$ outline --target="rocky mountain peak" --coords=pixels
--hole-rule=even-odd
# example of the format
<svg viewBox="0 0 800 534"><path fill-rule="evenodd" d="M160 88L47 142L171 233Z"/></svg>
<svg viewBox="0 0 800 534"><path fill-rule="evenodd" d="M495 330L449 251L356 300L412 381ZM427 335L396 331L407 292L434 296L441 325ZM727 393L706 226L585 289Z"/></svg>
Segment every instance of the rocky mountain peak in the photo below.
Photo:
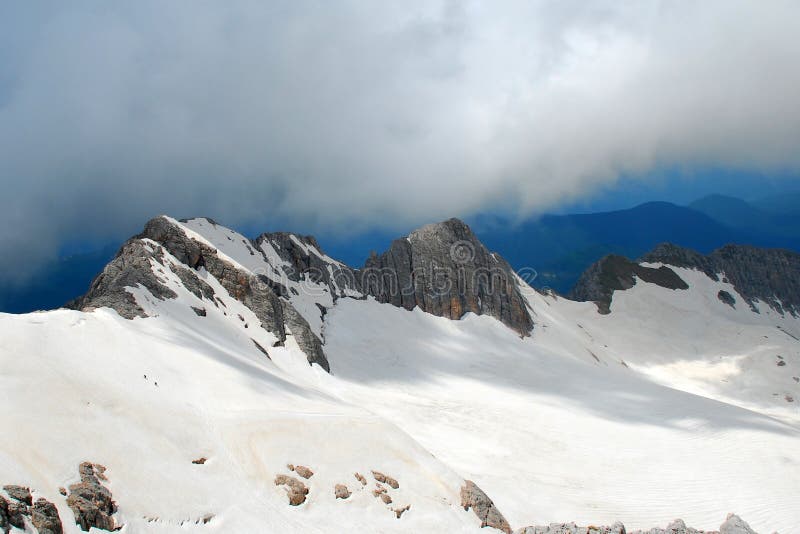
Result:
<svg viewBox="0 0 800 534"><path fill-rule="evenodd" d="M451 218L444 221L425 225L413 231L409 234L408 238L413 240L417 239L422 241L434 239L444 240L448 239L463 240L477 241L477 239L468 225L458 218Z"/></svg>
<svg viewBox="0 0 800 534"><path fill-rule="evenodd" d="M458 320L467 312L491 315L522 335L527 335L533 326L526 302L519 291L518 279L511 268L502 258L489 252L462 221L455 219L425 226L392 244L387 252L369 259L364 269L356 270L326 255L313 237L284 232L264 233L252 241L208 218L177 220L162 215L147 222L142 232L125 243L115 257L94 280L85 295L68 304L72 308L86 310L102 307L114 308L124 318L146 317L155 312L147 310L161 302L177 299L182 290L196 314L205 318L209 307L220 308L220 289L254 313L264 329L275 335L281 344L292 335L311 363L317 363L328 371L329 365L323 349L323 319L327 310L341 297L364 298L369 294L380 301L411 309L417 306L429 313ZM137 291L146 291L148 307L135 295ZM256 342L261 352L269 352Z"/></svg>
<svg viewBox="0 0 800 534"><path fill-rule="evenodd" d="M518 279L510 265L498 255L488 251L466 224L456 218L441 222L427 225L392 243L388 251L368 259L361 275L363 291L380 301L409 309L419 306L423 311L453 319L459 319L469 312L495 317L521 335L528 335L534 326L527 305L519 290Z"/></svg>
<svg viewBox="0 0 800 534"><path fill-rule="evenodd" d="M679 289L684 290L689 287L673 270L666 267L652 268L644 266L618 255L607 255L591 266L585 271L568 296L571 300L584 301L592 301L596 303L601 314L608 314L614 291L629 289L635 285L637 278L666 288L675 290Z"/></svg>
<svg viewBox="0 0 800 534"><path fill-rule="evenodd" d="M755 312L759 311L757 303L762 302L780 314L788 313L796 317L800 311L800 254L788 250L762 248L745 245L729 244L704 255L694 250L669 243L661 243L650 252L642 256L635 262L623 257L610 255L601 259L586 270L567 297L576 300L597 302L600 313L609 313L613 291L629 289L638 279L672 289L685 289L689 287L671 267L698 270L713 280L731 284L740 298ZM727 304L735 306L738 299L722 289L718 298ZM663 264L658 268L652 268L641 264Z"/></svg>
<svg viewBox="0 0 800 534"><path fill-rule="evenodd" d="M178 278L179 284L197 299L197 306L192 309L204 310L204 306L220 307L220 301L214 290L199 271L201 268L214 278L230 296L242 303L254 313L265 330L276 335L279 343L283 343L291 332L311 363L316 363L329 371L329 365L322 349L322 342L301 313L275 290L276 284L267 271L251 270L187 227L190 222L203 221L217 229L217 224L208 219L196 219L182 223L161 215L147 222L142 233L126 242L115 257L93 281L87 293L67 306L86 311L103 306L113 308L124 318L144 317L148 315L134 296L132 289L143 287L157 300L176 299L178 295L168 282L167 277L169 272ZM260 259L250 243L243 239L244 250L254 258ZM235 238L225 236L233 243Z"/></svg>

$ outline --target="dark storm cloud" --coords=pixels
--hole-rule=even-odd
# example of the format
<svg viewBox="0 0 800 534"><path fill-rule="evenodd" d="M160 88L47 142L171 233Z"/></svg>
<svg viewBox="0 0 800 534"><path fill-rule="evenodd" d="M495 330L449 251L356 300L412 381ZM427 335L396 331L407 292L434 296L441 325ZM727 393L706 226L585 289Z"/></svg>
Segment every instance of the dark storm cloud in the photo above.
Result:
<svg viewBox="0 0 800 534"><path fill-rule="evenodd" d="M19 276L56 252L67 239L116 237L133 231L154 214L210 215L232 225L272 220L335 231L414 224L499 207L522 215L591 190L624 174L642 173L659 165L717 165L764 171L800 168L800 48L796 42L797 2L497 2L142 2L4 2L0 8L0 248L3 276Z"/></svg>

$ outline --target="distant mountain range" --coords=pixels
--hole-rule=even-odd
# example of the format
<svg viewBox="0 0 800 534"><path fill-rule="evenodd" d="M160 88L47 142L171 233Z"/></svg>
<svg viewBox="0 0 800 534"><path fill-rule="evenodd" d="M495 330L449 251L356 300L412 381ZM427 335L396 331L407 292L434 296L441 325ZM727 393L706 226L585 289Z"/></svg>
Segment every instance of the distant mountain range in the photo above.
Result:
<svg viewBox="0 0 800 534"><path fill-rule="evenodd" d="M586 268L607 254L616 254L632 258L638 258L662 242L669 242L707 254L715 249L731 243L800 251L800 193L789 193L752 201L721 195L709 195L684 206L666 202L648 202L629 209L608 212L562 215L547 215L518 224L510 224L506 221L484 218L472 224L475 233L491 249L500 252L515 269L532 268L539 274L531 283L538 287L546 287L567 295ZM113 244L91 253L74 255L61 259L23 287L4 287L0 281L0 311L18 313L58 307L85 291L92 279L113 256L119 244ZM377 246L374 238L360 246L326 247L347 261L367 257L369 248Z"/></svg>
<svg viewBox="0 0 800 534"><path fill-rule="evenodd" d="M548 215L513 226L501 224L486 224L476 227L476 233L490 249L497 250L516 268L531 267L539 272L533 283L539 287L548 287L564 295L570 290L587 267L609 253L636 259L663 242L670 242L705 254L730 243L800 251L800 195L770 198L751 203L732 197L713 195L698 200L685 207L666 202L649 202L629 209L598 213L562 215Z"/></svg>

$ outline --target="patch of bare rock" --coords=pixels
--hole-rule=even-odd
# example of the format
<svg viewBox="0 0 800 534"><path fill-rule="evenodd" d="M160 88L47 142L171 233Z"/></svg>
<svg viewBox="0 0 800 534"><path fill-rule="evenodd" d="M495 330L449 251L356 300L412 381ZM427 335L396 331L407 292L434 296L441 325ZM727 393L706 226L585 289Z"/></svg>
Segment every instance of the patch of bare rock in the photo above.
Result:
<svg viewBox="0 0 800 534"><path fill-rule="evenodd" d="M464 485L461 489L461 505L466 510L472 509L481 521L481 527L491 527L502 531L507 534L511 534L511 528L508 522L495 506L492 500L472 481L466 480ZM522 531L526 534L540 534L535 531L528 532ZM570 531L565 531L566 534Z"/></svg>
<svg viewBox="0 0 800 534"><path fill-rule="evenodd" d="M367 485L367 481L365 477L359 473L357 471L354 475L357 480L363 485L361 486L365 486Z"/></svg>
<svg viewBox="0 0 800 534"><path fill-rule="evenodd" d="M407 506L392 509L395 514L397 519L400 519L404 512L408 511L412 507L409 505L405 505Z"/></svg>
<svg viewBox="0 0 800 534"><path fill-rule="evenodd" d="M336 499L346 499L350 497L351 493L345 484L336 484L334 491Z"/></svg>
<svg viewBox="0 0 800 534"><path fill-rule="evenodd" d="M396 479L377 471L372 470L372 474L376 481L389 485L392 489L399 489L399 484Z"/></svg>
<svg viewBox="0 0 800 534"><path fill-rule="evenodd" d="M33 504L31 508L31 520L33 525L37 530L39 534L62 534L63 530L62 523L55 505L43 498L38 498Z"/></svg>
<svg viewBox="0 0 800 534"><path fill-rule="evenodd" d="M83 531L88 531L92 528L110 531L117 530L116 520L111 516L118 510L116 504L113 500L111 492L100 482L107 480L105 474L106 467L88 462L82 462L79 467L80 482L69 486L69 494L67 498L67 504L74 514L76 524L80 526Z"/></svg>
<svg viewBox="0 0 800 534"><path fill-rule="evenodd" d="M0 529L3 533L8 534L12 528L30 531L26 526L26 517L38 534L63 534L62 523L55 505L43 498L38 498L34 502L30 489L26 487L17 485L5 485L3 488L8 498L0 494Z"/></svg>
<svg viewBox="0 0 800 534"><path fill-rule="evenodd" d="M294 477L288 475L280 474L275 477L274 485L281 485L285 486L289 500L289 504L293 506L298 506L304 503L309 490L301 481Z"/></svg>
<svg viewBox="0 0 800 534"><path fill-rule="evenodd" d="M638 530L627 532L623 524L618 522L611 526L594 526L580 527L573 523L553 523L547 526L531 526L518 530L516 534L757 534L749 525L735 514L729 514L726 520L720 527L719 531L705 531L687 527L683 520L678 519L669 524L666 528L654 528L647 530Z"/></svg>
<svg viewBox="0 0 800 534"><path fill-rule="evenodd" d="M21 502L29 506L33 505L32 495L30 489L27 487L16 485L6 485L2 487L8 495L13 499L17 501Z"/></svg>
<svg viewBox="0 0 800 534"><path fill-rule="evenodd" d="M287 468L291 471L293 471L303 478L308 479L312 477L314 473L311 469L305 466L299 465L296 466L292 464L287 464Z"/></svg>

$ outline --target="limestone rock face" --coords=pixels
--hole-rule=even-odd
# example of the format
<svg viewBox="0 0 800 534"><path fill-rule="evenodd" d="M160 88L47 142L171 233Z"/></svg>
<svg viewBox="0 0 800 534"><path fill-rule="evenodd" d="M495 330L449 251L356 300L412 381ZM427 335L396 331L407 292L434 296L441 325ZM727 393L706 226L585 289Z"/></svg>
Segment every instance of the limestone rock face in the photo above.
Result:
<svg viewBox="0 0 800 534"><path fill-rule="evenodd" d="M329 371L329 366L320 341L300 314L276 292L274 282L265 276L246 272L220 256L216 249L187 235L180 227L165 217L157 217L147 223L142 233L125 243L117 255L93 281L86 295L66 305L72 308L86 311L101 307L111 307L125 318L146 317L145 313L127 288L143 286L157 299L172 299L178 297L153 270L153 263L165 266L165 251L175 257L180 264L170 266L187 289L198 297L213 302L215 292L198 274L196 270L203 268L216 278L229 294L253 311L265 329L276 335L281 342L286 340L287 328L291 331L310 363L317 363Z"/></svg>
<svg viewBox="0 0 800 534"><path fill-rule="evenodd" d="M510 525L496 507L493 502L474 482L467 480L461 490L461 505L466 510L471 508L481 521L481 527L491 527L502 531L508 534L511 533Z"/></svg>
<svg viewBox="0 0 800 534"><path fill-rule="evenodd" d="M63 526L57 510L54 504L42 498L38 498L34 503L31 510L31 520L33 525L37 530L39 534L63 534Z"/></svg>
<svg viewBox="0 0 800 534"><path fill-rule="evenodd" d="M528 335L534 327L525 299L521 296L513 270L501 257L488 251L467 225L456 218L439 223L427 225L411 233L408 237L395 240L386 253L369 257L361 274L361 286L364 292L375 297L380 302L385 302L410 310L417 306L425 312L452 319L459 319L467 312L489 315L501 321L521 335Z"/></svg>
<svg viewBox="0 0 800 534"><path fill-rule="evenodd" d="M301 236L284 232L263 233L253 242L258 250L263 244L268 243L285 263L282 269L288 279L297 282L305 279L328 287L334 300L342 296L363 293L361 287L361 280L356 271L350 267L324 255L320 246L313 236Z"/></svg>
<svg viewBox="0 0 800 534"><path fill-rule="evenodd" d="M755 304L759 299L779 313L800 314L800 254L786 250L761 248L739 245L727 245L706 256L692 250L664 242L634 262L621 256L611 255L604 257L586 270L568 295L571 300L596 302L600 313L605 314L610 312L610 305L614 291L628 289L634 285L636 278L671 289L688 289L687 285L670 266L699 270L715 281L723 280L730 283L753 311L757 311ZM735 307L737 298L726 291L719 291L718 300ZM664 265L658 268L645 267L640 263L659 263Z"/></svg>
<svg viewBox="0 0 800 534"><path fill-rule="evenodd" d="M626 534L625 526L618 522L611 526L599 526L582 527L578 526L574 523L552 523L546 526L536 526L526 527L518 531L518 534Z"/></svg>
<svg viewBox="0 0 800 534"><path fill-rule="evenodd" d="M520 292L518 279L511 268L503 259L487 250L464 223L456 219L425 226L392 244L387 252L370 258L362 270L353 269L325 255L313 237L282 233L263 234L253 241L242 238L255 266L243 267L184 225L166 217L156 217L148 222L141 233L125 243L116 256L93 281L85 295L66 305L71 308L88 311L102 307L110 307L126 318L146 317L146 313L131 293L130 288L144 288L157 300L175 299L178 295L163 277L168 270L174 273L186 289L209 305L192 307L199 317L207 316L210 304L217 307L219 299L200 273L204 269L234 298L253 311L265 329L276 335L282 344L291 333L309 362L330 370L324 349L321 330L307 308L312 295L302 295L303 284L308 283L326 295L316 303L322 318L331 302L343 297L360 298L372 295L379 301L410 309L418 306L425 312L457 320L469 312L495 317L521 335L528 335L534 327L527 305ZM201 226L216 228L216 223L206 218Z"/></svg>
<svg viewBox="0 0 800 534"><path fill-rule="evenodd" d="M725 522L720 527L720 534L758 534L752 530L748 524L735 514L729 514Z"/></svg>
<svg viewBox="0 0 800 534"><path fill-rule="evenodd" d="M586 270L568 296L571 300L595 302L601 314L609 314L613 291L629 289L635 285L636 278L674 290L686 290L689 286L675 272L667 267L653 268L642 266L621 256L613 255L607 255Z"/></svg>
<svg viewBox="0 0 800 534"><path fill-rule="evenodd" d="M85 462L79 466L81 482L69 486L69 494L67 498L67 503L75 517L75 521L83 531L88 531L92 528L111 531L116 530L116 522L112 516L116 511L116 505L112 499L112 494L101 482L105 468L99 465Z"/></svg>
<svg viewBox="0 0 800 534"><path fill-rule="evenodd" d="M137 303L133 295L125 288L143 286L156 298L161 300L176 298L176 294L158 279L151 267L151 260L163 264L163 251L155 250L139 240L132 240L124 244L116 256L93 281L87 293L83 296L67 304L67 307L87 311L102 307L108 307L117 311L119 315L127 319L146 316L145 312Z"/></svg>
<svg viewBox="0 0 800 534"><path fill-rule="evenodd" d="M740 518L734 514L729 514L726 520L720 527L719 532L699 530L688 526L682 519L676 519L665 528L657 527L645 530L628 531L627 534L757 534ZM517 534L626 534L626 529L622 523L618 522L611 526L593 526L581 527L573 523L555 523L545 526L532 526L519 529Z"/></svg>
<svg viewBox="0 0 800 534"><path fill-rule="evenodd" d="M706 257L692 250L666 243L658 246L652 251L642 257L639 261L654 262L700 270L714 280L724 277L754 310L756 300L761 300L779 313L800 314L800 254L788 250L761 248L743 245L727 245L715 250Z"/></svg>

